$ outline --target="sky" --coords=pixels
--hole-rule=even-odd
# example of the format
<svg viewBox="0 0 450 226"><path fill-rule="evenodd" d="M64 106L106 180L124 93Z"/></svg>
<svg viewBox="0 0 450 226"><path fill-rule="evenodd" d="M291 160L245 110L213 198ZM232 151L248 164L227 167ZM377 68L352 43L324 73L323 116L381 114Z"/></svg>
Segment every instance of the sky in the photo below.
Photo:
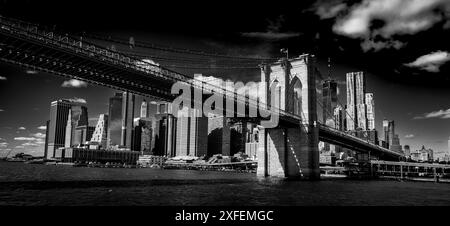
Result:
<svg viewBox="0 0 450 226"><path fill-rule="evenodd" d="M402 145L409 144L412 150L417 150L423 145L440 153L449 152L448 142L450 135L450 44L450 0L377 0L277 1L277 3L260 1L166 1L146 3L131 0L122 2L94 1L40 1L2 0L0 4L0 14L41 24L76 35L95 34L128 40L131 36L138 42L143 42L175 48L246 57L278 58L284 56L280 52L280 48L288 48L290 57L310 52L316 56L318 67L324 77L328 75L327 60L332 59L332 78L339 82L339 101L345 104L345 73L355 71L364 71L367 79L367 92L374 92L376 115L376 126L382 138L381 122L384 118L395 121L396 129ZM91 126L95 125L97 116L108 111L108 98L114 94L114 90L23 68L0 62L0 156L10 151L43 155L44 122L49 119L50 101L62 98L72 98L87 103ZM86 38L87 40L120 50L172 59L172 61L153 61L190 76L196 73L244 82L258 80L260 75L257 63L234 59L221 63L219 58L178 54L137 47L131 50L129 46ZM207 68L215 64L215 69Z"/></svg>

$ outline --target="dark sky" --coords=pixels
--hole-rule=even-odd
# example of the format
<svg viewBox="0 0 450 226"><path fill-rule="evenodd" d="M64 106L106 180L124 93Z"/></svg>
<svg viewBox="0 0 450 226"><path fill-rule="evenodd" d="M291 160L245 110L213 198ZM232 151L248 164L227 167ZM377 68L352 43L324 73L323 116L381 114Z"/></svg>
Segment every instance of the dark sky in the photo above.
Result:
<svg viewBox="0 0 450 226"><path fill-rule="evenodd" d="M367 74L367 91L375 92L376 122L381 138L381 122L383 118L395 120L402 144L411 144L413 150L420 148L422 144L441 152L449 151L447 144L450 134L450 78L449 74L450 0L416 1L398 0L348 1L234 1L39 1L2 0L0 4L0 15L36 22L72 34L92 33L127 39L131 36L137 41L179 48L232 55L275 58L281 57L280 48L288 48L291 56L307 53L316 54L322 74L327 75L326 61L330 57L333 63L333 77L340 82L340 101L345 103L345 72L364 70ZM48 118L50 101L61 98L81 98L86 100L91 118L96 118L98 114L107 112L107 103L114 90L90 85L70 88L62 86L65 79L43 73L27 73L25 69L1 63L0 68L0 147L2 152L20 146L17 150L35 153L43 148L37 134L46 132L38 129ZM171 68L186 74L200 73L244 82L259 79L259 69L230 69L230 64L248 68L248 62L227 60L226 69L191 69ZM189 59L207 66L211 64L211 59L194 55L176 55L137 47L134 52L179 59L169 64L184 65L181 59ZM127 46L115 44L117 49L129 51ZM164 67L168 62L160 62ZM94 41L99 44L112 44Z"/></svg>

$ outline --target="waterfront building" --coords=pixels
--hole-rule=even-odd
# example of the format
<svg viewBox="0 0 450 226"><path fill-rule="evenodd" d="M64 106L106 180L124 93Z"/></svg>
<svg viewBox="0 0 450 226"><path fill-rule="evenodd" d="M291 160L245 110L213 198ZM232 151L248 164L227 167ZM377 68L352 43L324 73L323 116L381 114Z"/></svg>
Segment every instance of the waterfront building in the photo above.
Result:
<svg viewBox="0 0 450 226"><path fill-rule="evenodd" d="M83 144L82 137L83 135L81 130L84 128L87 130L84 133L84 143L86 140L86 138L90 138L94 129L90 127L88 129L88 115L86 106L81 106L73 105L70 110L66 127L66 132L65 147L69 147L76 146ZM77 137L77 128L78 129L78 134L82 136Z"/></svg>
<svg viewBox="0 0 450 226"><path fill-rule="evenodd" d="M404 155L408 157L409 155L410 157L411 151L410 150L410 146L408 145L404 145L403 152L404 150Z"/></svg>
<svg viewBox="0 0 450 226"><path fill-rule="evenodd" d="M416 151L411 153L411 159L415 161L422 162L426 162L433 161L434 159L433 150L431 149L426 149L423 145L422 148L420 150L416 150Z"/></svg>
<svg viewBox="0 0 450 226"><path fill-rule="evenodd" d="M47 120L46 123L46 134L45 138L44 151L44 159L47 159L48 147L49 134L50 120Z"/></svg>
<svg viewBox="0 0 450 226"><path fill-rule="evenodd" d="M88 122L87 117L87 112L86 108L79 103L71 100L63 99L51 102L50 113L50 118L48 127L48 137L46 150L45 157L47 159L53 158L57 149L65 146L66 136L67 123L69 118L69 112L71 112L71 121L79 125L87 125ZM74 111L71 111L73 106Z"/></svg>
<svg viewBox="0 0 450 226"><path fill-rule="evenodd" d="M72 145L73 146L77 147L86 145L91 139L94 131L96 127L84 125L82 126L78 126L75 128L75 132Z"/></svg>
<svg viewBox="0 0 450 226"><path fill-rule="evenodd" d="M143 155L148 155L152 154L153 144L152 140L153 132L153 124L154 120L152 120L149 118L135 118L134 121L133 135L133 139L132 150L140 152Z"/></svg>
<svg viewBox="0 0 450 226"><path fill-rule="evenodd" d="M109 109L107 127L107 148L111 148L113 146L119 146L121 141L122 131L122 98L123 98L121 93L116 93L115 96L111 97L109 100Z"/></svg>
<svg viewBox="0 0 450 226"><path fill-rule="evenodd" d="M130 149L131 151L132 141L132 133L133 127L135 99L135 95L128 92L123 92L122 95L122 118L121 137L121 141L120 146L123 148Z"/></svg>
<svg viewBox="0 0 450 226"><path fill-rule="evenodd" d="M157 155L171 157L175 157L176 153L177 126L177 119L172 113L172 107L170 103L164 102L159 102L156 106L155 122L153 125L153 132L154 142L153 155Z"/></svg>
<svg viewBox="0 0 450 226"><path fill-rule="evenodd" d="M102 114L99 117L97 124L93 133L90 141L93 142L94 142L101 146L99 147L106 148L107 146L107 142L108 138L107 134L108 128L108 115Z"/></svg>
<svg viewBox="0 0 450 226"><path fill-rule="evenodd" d="M223 116L212 116L208 118L208 146L207 144L208 149L207 156L211 156L215 154L221 154L225 156L231 156L231 130L228 118Z"/></svg>
<svg viewBox="0 0 450 226"><path fill-rule="evenodd" d="M139 152L118 150L114 151L110 151L102 149L73 148L59 148L56 153L57 159L59 159L63 162L70 162L68 163L75 162L82 163L86 164L90 162L96 162L104 164L109 163L125 164L132 165L136 165L139 158Z"/></svg>
<svg viewBox="0 0 450 226"><path fill-rule="evenodd" d="M71 147L73 135L72 132L72 127L74 126L72 120L71 114L71 110L69 110L69 112L68 119L66 124L65 141L65 146L63 147Z"/></svg>
<svg viewBox="0 0 450 226"><path fill-rule="evenodd" d="M176 156L194 156L199 157L207 155L208 133L208 117L200 114L199 110L192 108L193 109L184 108L179 112L185 112L177 118L176 152Z"/></svg>
<svg viewBox="0 0 450 226"><path fill-rule="evenodd" d="M402 152L402 145L401 147L400 142L398 134L394 134L393 138L392 139L392 143L390 145L390 150L397 152Z"/></svg>

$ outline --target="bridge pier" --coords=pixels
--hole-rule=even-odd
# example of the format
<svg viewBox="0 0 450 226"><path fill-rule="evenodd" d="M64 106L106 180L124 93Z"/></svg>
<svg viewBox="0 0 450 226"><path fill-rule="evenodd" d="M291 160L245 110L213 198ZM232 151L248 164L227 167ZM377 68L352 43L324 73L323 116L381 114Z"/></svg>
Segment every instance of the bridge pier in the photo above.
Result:
<svg viewBox="0 0 450 226"><path fill-rule="evenodd" d="M261 80L266 86L263 91L263 99L272 106L279 107L280 109L301 117L301 119L296 126L280 126L273 128L260 128L259 137L259 144L257 153L258 163L257 175L263 177L267 176L313 180L314 179L320 179L319 158L318 144L319 140L317 121L316 96L316 76L317 70L315 66L315 61L313 56L305 54L293 59L284 59L278 62L268 65L263 65L261 73ZM279 95L273 94L269 88L275 86L279 87Z"/></svg>
<svg viewBox="0 0 450 226"><path fill-rule="evenodd" d="M272 128L268 129L260 128L257 156L258 161L257 176L260 177L276 177L300 179L311 180L320 179L318 140L318 128L311 127L307 129L303 128Z"/></svg>

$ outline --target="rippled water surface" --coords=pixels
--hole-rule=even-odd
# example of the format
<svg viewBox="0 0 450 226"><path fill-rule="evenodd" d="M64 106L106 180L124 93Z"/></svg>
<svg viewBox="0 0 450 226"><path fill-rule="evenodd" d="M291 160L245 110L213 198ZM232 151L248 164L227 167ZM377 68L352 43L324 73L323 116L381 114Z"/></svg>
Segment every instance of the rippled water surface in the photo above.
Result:
<svg viewBox="0 0 450 226"><path fill-rule="evenodd" d="M428 182L408 182L388 181L324 180L311 182L307 181L258 180L254 174L226 172L171 170L147 169L81 168L62 166L31 165L20 163L0 162L0 205L176 205L334 205L450 205L450 184L439 184Z"/></svg>

